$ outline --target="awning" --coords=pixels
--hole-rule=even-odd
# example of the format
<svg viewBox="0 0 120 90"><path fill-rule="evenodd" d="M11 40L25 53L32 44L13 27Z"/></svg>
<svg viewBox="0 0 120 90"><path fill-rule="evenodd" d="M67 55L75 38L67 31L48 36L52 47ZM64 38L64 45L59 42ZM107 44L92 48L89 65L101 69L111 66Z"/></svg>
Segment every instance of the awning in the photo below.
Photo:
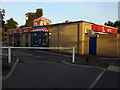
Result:
<svg viewBox="0 0 120 90"><path fill-rule="evenodd" d="M45 32L49 32L48 28L44 27L43 27L36 29L32 30L32 32L37 32L41 31Z"/></svg>
<svg viewBox="0 0 120 90"><path fill-rule="evenodd" d="M49 32L50 30L49 31L47 27L42 27L40 28L36 28L38 29L33 28L29 28L19 29L7 31L8 34L17 34L24 33L37 32L41 31L44 32Z"/></svg>

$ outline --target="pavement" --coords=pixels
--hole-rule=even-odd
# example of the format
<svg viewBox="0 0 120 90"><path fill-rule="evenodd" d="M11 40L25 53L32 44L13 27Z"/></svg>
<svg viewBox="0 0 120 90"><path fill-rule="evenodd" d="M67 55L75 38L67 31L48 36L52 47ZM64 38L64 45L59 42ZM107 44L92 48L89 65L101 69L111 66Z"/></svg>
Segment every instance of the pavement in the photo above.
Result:
<svg viewBox="0 0 120 90"><path fill-rule="evenodd" d="M111 65L106 69L108 70L118 72L120 72L120 67L119 66L115 66Z"/></svg>
<svg viewBox="0 0 120 90"><path fill-rule="evenodd" d="M83 67L70 64L65 64L60 61L71 60L71 57L69 56L62 55L40 51L39 52L32 50L12 50L12 53L19 58L19 62L11 77L9 79L5 80L3 80L3 84L2 85L3 89L6 88L118 88L119 86L119 74L120 74L117 70L116 72L116 66L109 66L107 69L93 68L88 67L88 68ZM82 58L76 58L76 60L84 61L86 59Z"/></svg>

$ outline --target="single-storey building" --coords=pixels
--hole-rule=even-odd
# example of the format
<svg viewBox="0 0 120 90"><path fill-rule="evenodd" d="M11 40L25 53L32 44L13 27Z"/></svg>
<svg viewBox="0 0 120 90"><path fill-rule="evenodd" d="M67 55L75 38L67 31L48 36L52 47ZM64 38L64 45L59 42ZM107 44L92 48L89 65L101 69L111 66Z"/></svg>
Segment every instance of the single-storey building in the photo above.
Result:
<svg viewBox="0 0 120 90"><path fill-rule="evenodd" d="M80 54L85 55L83 54L96 55L105 56L116 57L120 56L120 45L119 47L120 39L120 34L117 33L117 28L106 26L84 21L73 21L75 22L60 23L47 25L39 26L28 27L24 28L20 28L8 30L8 41L10 46L20 46L24 47L27 46L44 47L75 47L76 50L75 51L76 54ZM70 50L57 50L60 52L69 53L73 52Z"/></svg>

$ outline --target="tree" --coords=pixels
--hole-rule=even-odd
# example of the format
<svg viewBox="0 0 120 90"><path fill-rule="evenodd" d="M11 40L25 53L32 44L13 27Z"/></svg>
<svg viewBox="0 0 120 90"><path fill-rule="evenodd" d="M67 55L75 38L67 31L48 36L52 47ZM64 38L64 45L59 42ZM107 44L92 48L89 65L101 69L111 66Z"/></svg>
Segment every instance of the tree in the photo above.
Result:
<svg viewBox="0 0 120 90"><path fill-rule="evenodd" d="M118 28L118 33L120 33L120 28Z"/></svg>
<svg viewBox="0 0 120 90"><path fill-rule="evenodd" d="M114 26L114 23L110 21L107 22L106 21L104 25L110 26Z"/></svg>
<svg viewBox="0 0 120 90"><path fill-rule="evenodd" d="M35 14L34 12L29 12L25 14L28 19L26 21L25 26L29 26L27 27L32 26L33 26L33 20L38 18L42 16L43 16L43 10L41 9L36 9L36 10Z"/></svg>
<svg viewBox="0 0 120 90"><path fill-rule="evenodd" d="M119 29L120 25L120 20L118 20L114 22L114 27L118 27Z"/></svg>
<svg viewBox="0 0 120 90"><path fill-rule="evenodd" d="M33 21L35 18L35 13L31 12L29 12L25 14L26 16L27 18L28 16L28 20L26 20L26 24L24 25L29 26L33 26Z"/></svg>
<svg viewBox="0 0 120 90"><path fill-rule="evenodd" d="M62 23L69 23L71 21L67 20Z"/></svg>
<svg viewBox="0 0 120 90"><path fill-rule="evenodd" d="M5 13L5 9L0 9L0 27L3 27L5 22L4 19Z"/></svg>
<svg viewBox="0 0 120 90"><path fill-rule="evenodd" d="M9 18L11 19L7 20L6 25L7 29L11 29L18 28L17 25L19 24L15 21L14 20L13 18Z"/></svg>
<svg viewBox="0 0 120 90"><path fill-rule="evenodd" d="M0 41L3 41L7 39L7 32L5 31L7 31L4 19L5 13L5 9L0 9Z"/></svg>
<svg viewBox="0 0 120 90"><path fill-rule="evenodd" d="M105 25L114 27L118 28L118 33L120 33L120 20L118 20L114 22L109 21L104 24Z"/></svg>
<svg viewBox="0 0 120 90"><path fill-rule="evenodd" d="M36 9L35 18L39 18L39 17L43 16L43 10L41 9Z"/></svg>
<svg viewBox="0 0 120 90"><path fill-rule="evenodd" d="M21 25L21 26L18 27L20 28L28 27L25 25Z"/></svg>
<svg viewBox="0 0 120 90"><path fill-rule="evenodd" d="M117 27L118 29L118 33L120 33L120 20L118 20L114 22L114 27Z"/></svg>

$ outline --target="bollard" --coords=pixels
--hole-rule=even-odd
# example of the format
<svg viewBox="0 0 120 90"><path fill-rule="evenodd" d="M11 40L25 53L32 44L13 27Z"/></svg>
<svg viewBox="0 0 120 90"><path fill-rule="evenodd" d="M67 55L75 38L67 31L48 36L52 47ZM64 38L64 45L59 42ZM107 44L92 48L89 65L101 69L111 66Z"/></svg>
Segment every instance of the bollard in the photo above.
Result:
<svg viewBox="0 0 120 90"><path fill-rule="evenodd" d="M8 50L8 63L11 63L11 49L9 45Z"/></svg>
<svg viewBox="0 0 120 90"><path fill-rule="evenodd" d="M72 63L76 62L75 61L75 47L73 47L72 51L73 49L72 56Z"/></svg>

